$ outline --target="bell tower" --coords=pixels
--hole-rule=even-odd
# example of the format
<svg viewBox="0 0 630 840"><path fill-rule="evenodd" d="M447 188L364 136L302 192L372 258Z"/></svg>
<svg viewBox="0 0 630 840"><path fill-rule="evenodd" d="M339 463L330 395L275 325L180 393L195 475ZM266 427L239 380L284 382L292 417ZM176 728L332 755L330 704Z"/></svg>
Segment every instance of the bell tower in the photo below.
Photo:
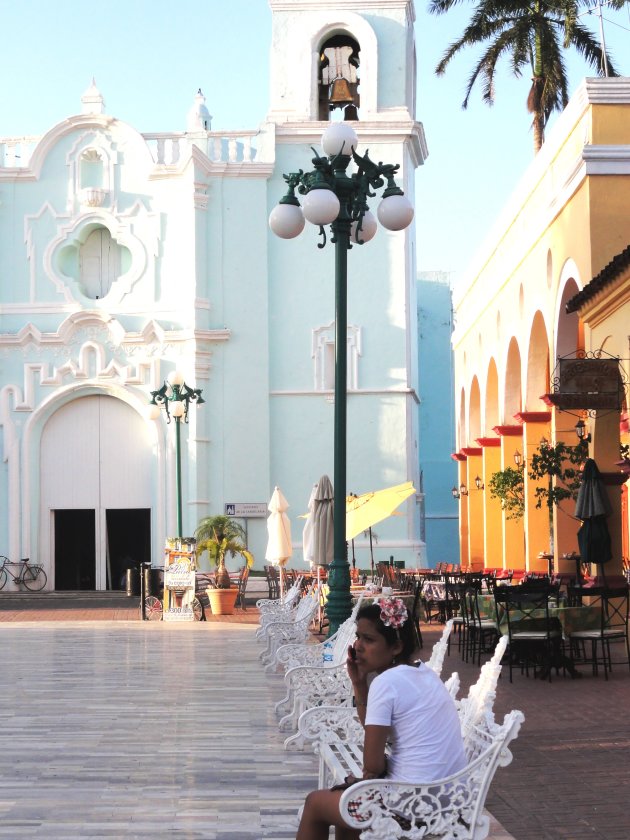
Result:
<svg viewBox="0 0 630 840"><path fill-rule="evenodd" d="M328 0L269 0L272 13L271 83L269 120L276 123L306 121L350 120L369 121L414 120L416 63L413 27L415 16L413 0L341 0L333 4Z"/></svg>

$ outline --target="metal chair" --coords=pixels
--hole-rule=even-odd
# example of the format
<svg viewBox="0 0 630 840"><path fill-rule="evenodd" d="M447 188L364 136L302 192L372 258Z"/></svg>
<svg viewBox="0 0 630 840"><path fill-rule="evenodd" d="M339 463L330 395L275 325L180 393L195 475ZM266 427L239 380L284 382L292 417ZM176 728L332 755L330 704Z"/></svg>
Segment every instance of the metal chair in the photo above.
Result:
<svg viewBox="0 0 630 840"><path fill-rule="evenodd" d="M605 679L608 680L608 674L612 669L612 662L610 646L611 641L621 640L625 641L627 662L630 668L630 645L628 635L629 587L610 589L600 587L582 588L573 592L581 599L588 596L598 600L600 609L600 625L598 629L577 631L570 634L570 641L581 645L584 662L592 664L593 675L597 677L599 663L603 664ZM587 641L591 641L591 658L586 657L584 646ZM601 645L601 658L598 658L598 645Z"/></svg>
<svg viewBox="0 0 630 840"><path fill-rule="evenodd" d="M520 663L522 672L529 676L529 667L533 665L535 677L539 666L551 682L551 670L555 666L557 671L565 662L562 652L562 635L558 620L550 619L549 610L549 600L552 587L539 584L538 588L508 587L497 587L494 598L497 608L497 617L503 611L507 625L509 642L509 678L511 683L514 659ZM558 589L552 588L556 595Z"/></svg>
<svg viewBox="0 0 630 840"><path fill-rule="evenodd" d="M467 636L468 642L465 662L471 654L473 662L481 665L481 652L487 652L493 649L500 636L500 632L497 621L481 616L477 597L479 593L477 586L467 586L465 598L468 626Z"/></svg>

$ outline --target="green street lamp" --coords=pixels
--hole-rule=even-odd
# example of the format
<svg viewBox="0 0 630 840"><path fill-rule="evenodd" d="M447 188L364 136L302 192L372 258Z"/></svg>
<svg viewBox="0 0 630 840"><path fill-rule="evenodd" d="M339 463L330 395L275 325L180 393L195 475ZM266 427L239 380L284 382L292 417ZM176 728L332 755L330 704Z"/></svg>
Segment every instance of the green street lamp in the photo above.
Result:
<svg viewBox="0 0 630 840"><path fill-rule="evenodd" d="M157 419L164 409L168 424L174 417L175 423L176 455L176 486L177 508L177 537L182 540L182 503L180 422L188 423L188 416L191 403L201 404L205 402L201 395L201 389L191 389L184 381L183 373L176 370L171 372L161 388L151 392L150 409L150 419Z"/></svg>
<svg viewBox="0 0 630 840"><path fill-rule="evenodd" d="M322 238L317 248L325 248L326 242L325 225L331 225L331 241L335 246L335 386L334 431L334 534L333 561L328 570L329 592L327 608L330 635L351 614L350 575L345 534L346 508L346 412L347 372L347 253L354 244L362 245L372 239L377 230L377 223L368 206L367 199L375 196L374 190L385 187L377 213L378 219L383 226L392 231L402 230L411 223L414 213L412 206L393 178L401 165L374 163L367 155L359 156L355 150L359 141L355 132L348 123L330 123L322 137L322 146L326 156L319 156L314 149L313 170L282 175L289 186L287 193L272 211L268 220L271 230L282 239L291 239L300 234L307 220L318 227ZM296 189L304 197L301 205L295 194ZM347 171L353 161L357 169Z"/></svg>

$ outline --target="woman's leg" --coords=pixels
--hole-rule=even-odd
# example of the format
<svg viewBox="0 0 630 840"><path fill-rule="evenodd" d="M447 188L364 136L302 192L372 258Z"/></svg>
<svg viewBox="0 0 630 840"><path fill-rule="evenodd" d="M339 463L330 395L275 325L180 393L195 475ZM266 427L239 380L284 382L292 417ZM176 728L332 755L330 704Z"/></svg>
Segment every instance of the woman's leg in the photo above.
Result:
<svg viewBox="0 0 630 840"><path fill-rule="evenodd" d="M339 808L339 802L343 791L318 790L309 794L306 798L305 804L297 835L295 840L328 840L329 834L329 827L336 826L336 840L358 840L360 833L351 829L341 819Z"/></svg>

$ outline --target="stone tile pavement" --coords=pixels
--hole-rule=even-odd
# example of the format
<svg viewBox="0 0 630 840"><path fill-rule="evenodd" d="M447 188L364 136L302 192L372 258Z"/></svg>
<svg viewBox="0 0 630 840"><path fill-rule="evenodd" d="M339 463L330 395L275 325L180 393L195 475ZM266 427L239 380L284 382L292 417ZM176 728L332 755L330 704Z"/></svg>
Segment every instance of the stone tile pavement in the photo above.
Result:
<svg viewBox="0 0 630 840"><path fill-rule="evenodd" d="M203 623L176 625L137 621L137 604L127 606L133 621L114 620L119 605L112 606L108 617L97 622L88 608L71 612L77 620L89 615L92 621L40 620L55 610L29 610L30 620L20 621L0 600L0 837L62 839L94 837L149 838L289 838L295 835L293 815L317 779L312 755L284 752L272 709L281 692L281 677L265 675L257 659L260 648L253 639L255 609ZM502 677L495 706L498 716L519 707L527 718L513 749L515 761L496 775L487 803L493 817L491 840L580 840L586 838L630 839L627 805L630 795L630 674L627 665L618 665L608 683L586 671L578 682L554 676L552 684L515 674L513 683ZM443 672L459 671L464 692L478 674L478 667L462 663L455 644ZM425 653L442 630L440 626L424 626Z"/></svg>

